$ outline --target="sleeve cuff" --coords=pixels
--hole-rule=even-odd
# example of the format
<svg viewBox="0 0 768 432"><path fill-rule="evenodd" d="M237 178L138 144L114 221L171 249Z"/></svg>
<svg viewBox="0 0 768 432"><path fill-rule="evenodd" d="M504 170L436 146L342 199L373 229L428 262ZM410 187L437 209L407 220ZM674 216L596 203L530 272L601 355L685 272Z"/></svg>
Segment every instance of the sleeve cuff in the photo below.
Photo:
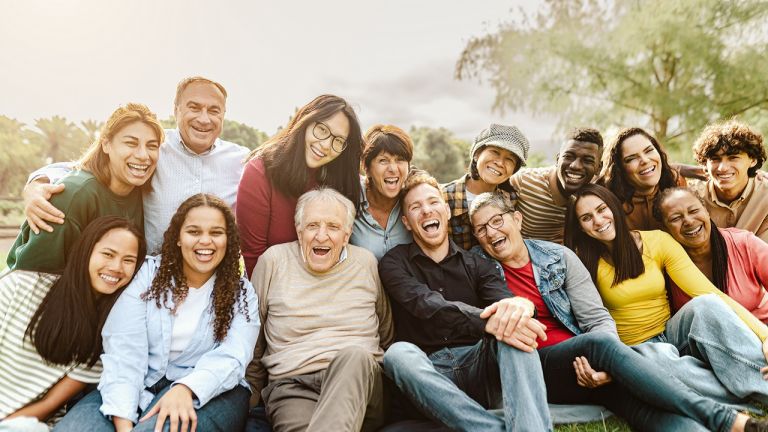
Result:
<svg viewBox="0 0 768 432"><path fill-rule="evenodd" d="M192 373L181 379L174 382L171 386L182 384L188 387L193 393L194 408L199 409L211 400L217 394L219 379L211 372L203 370L199 370Z"/></svg>

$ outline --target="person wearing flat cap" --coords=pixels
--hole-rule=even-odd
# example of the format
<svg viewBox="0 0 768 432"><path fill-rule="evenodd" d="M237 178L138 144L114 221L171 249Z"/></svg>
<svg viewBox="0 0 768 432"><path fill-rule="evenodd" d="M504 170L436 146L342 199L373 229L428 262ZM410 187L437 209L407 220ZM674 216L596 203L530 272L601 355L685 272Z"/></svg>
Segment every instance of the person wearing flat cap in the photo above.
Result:
<svg viewBox="0 0 768 432"><path fill-rule="evenodd" d="M469 215L469 208L474 198L481 193L499 190L505 192L514 203L516 199L516 192L509 182L511 176L525 165L529 149L529 141L517 127L496 124L492 124L476 137L471 148L469 173L451 182L441 186L443 197L450 207L450 224L452 238L457 245L467 250L479 244L473 235Z"/></svg>

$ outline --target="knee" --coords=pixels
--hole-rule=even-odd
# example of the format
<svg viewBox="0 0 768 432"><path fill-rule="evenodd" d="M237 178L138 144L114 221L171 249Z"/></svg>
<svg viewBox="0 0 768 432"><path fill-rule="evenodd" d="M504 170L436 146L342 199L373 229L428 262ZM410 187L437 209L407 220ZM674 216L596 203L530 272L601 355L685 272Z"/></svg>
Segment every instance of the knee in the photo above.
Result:
<svg viewBox="0 0 768 432"><path fill-rule="evenodd" d="M364 348L357 346L350 346L342 349L335 355L334 361L341 361L348 364L367 365L375 366L377 362L373 354Z"/></svg>
<svg viewBox="0 0 768 432"><path fill-rule="evenodd" d="M598 346L602 348L617 347L623 347L625 346L619 339L616 335L608 332L592 332L583 334L577 337L586 338L584 339L588 341L595 346Z"/></svg>
<svg viewBox="0 0 768 432"><path fill-rule="evenodd" d="M691 314L698 316L714 316L712 317L722 316L723 311L730 309L724 301L714 294L708 294L695 297L684 306L679 312Z"/></svg>
<svg viewBox="0 0 768 432"><path fill-rule="evenodd" d="M393 371L406 369L420 363L424 360L428 360L428 358L424 352L415 345L407 342L396 342L388 348L384 355L383 364L384 369L389 373Z"/></svg>

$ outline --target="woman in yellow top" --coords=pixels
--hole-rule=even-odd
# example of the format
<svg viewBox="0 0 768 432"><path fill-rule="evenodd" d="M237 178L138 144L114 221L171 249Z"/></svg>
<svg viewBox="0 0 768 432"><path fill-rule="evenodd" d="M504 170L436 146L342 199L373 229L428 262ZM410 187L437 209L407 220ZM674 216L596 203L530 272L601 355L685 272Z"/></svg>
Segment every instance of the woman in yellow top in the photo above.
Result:
<svg viewBox="0 0 768 432"><path fill-rule="evenodd" d="M620 202L614 194L602 186L588 184L575 194L566 216L565 245L576 252L589 271L607 308L615 320L620 338L628 345L636 345L646 341L671 343L677 347L681 354L688 354L706 363L723 386L739 398L755 397L762 401L768 401L768 366L766 362L768 355L768 328L742 306L716 288L696 267L679 244L667 233L660 231L630 231ZM694 298L672 318L666 292L665 275L669 276L681 289Z"/></svg>

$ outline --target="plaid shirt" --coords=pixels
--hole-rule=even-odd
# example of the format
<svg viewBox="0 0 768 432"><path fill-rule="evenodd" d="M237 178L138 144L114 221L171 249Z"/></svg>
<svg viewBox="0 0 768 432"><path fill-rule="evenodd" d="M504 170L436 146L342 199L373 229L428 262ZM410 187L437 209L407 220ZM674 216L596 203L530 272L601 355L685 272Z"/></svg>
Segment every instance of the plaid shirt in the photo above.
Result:
<svg viewBox="0 0 768 432"><path fill-rule="evenodd" d="M449 204L451 210L450 219L451 234L452 238L456 244L466 250L468 250L479 243L473 234L469 214L469 206L466 197L466 182L469 177L469 173L441 187L444 200Z"/></svg>
<svg viewBox="0 0 768 432"><path fill-rule="evenodd" d="M444 200L449 204L451 210L450 219L451 237L456 244L466 250L470 250L473 247L480 244L473 234L469 213L469 205L466 198L467 193L466 182L470 177L470 173L465 175L447 184L441 185L441 189ZM511 186L510 185L511 192L497 188L508 195L515 204L517 200L517 194Z"/></svg>

